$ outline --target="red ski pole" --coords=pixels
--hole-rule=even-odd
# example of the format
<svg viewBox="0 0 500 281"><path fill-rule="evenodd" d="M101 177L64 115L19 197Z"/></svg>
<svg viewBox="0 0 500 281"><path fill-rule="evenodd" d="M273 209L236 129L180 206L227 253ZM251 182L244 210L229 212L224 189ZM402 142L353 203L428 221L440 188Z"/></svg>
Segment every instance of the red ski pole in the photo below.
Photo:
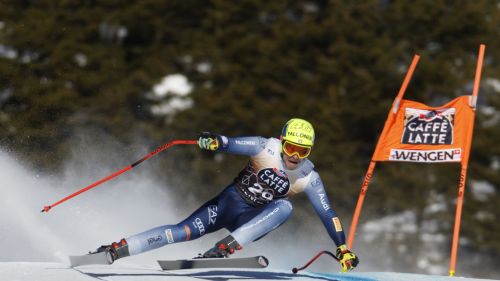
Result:
<svg viewBox="0 0 500 281"><path fill-rule="evenodd" d="M175 145L190 145L197 144L197 140L174 140L158 148L144 157L128 166L108 176L78 191L73 193L50 205L44 206L41 212L48 212L52 208L74 197L95 187L103 183L124 173L132 169L141 163L147 160L158 153L171 147Z"/></svg>
<svg viewBox="0 0 500 281"><path fill-rule="evenodd" d="M330 256L336 260L338 262L340 262L340 260L332 253L328 251L321 251L307 263L303 266L299 268L294 267L292 270L292 271L295 275L297 272L305 269L318 259L321 255L326 254Z"/></svg>

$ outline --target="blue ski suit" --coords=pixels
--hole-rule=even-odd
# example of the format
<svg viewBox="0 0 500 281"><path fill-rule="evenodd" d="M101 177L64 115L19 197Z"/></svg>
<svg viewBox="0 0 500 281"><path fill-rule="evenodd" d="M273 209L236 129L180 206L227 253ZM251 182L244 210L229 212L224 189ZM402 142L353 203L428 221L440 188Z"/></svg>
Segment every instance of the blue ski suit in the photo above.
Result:
<svg viewBox="0 0 500 281"><path fill-rule="evenodd" d="M313 163L306 158L293 170L287 170L281 155L281 141L275 138L251 137L241 137L229 138L221 135L221 144L217 151L250 156L250 161L230 185L215 197L204 204L184 220L177 224L160 226L127 238L130 255L134 255L170 244L196 239L208 233L214 232L222 228L226 228L240 245L245 245L259 239L285 222L292 212L292 206L287 197L298 193L305 192L314 209L320 218L331 238L337 246L345 244L345 237L340 220L331 207L319 175L314 169Z"/></svg>

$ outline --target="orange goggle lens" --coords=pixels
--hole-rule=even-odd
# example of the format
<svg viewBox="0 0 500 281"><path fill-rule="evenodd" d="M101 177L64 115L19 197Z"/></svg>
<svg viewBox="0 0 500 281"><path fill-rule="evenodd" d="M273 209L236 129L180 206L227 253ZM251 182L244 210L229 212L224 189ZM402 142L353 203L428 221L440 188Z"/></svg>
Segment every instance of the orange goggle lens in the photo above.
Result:
<svg viewBox="0 0 500 281"><path fill-rule="evenodd" d="M296 155L300 158L305 158L309 155L311 151L311 147L303 146L302 146L285 141L283 144L283 151L286 155L291 156Z"/></svg>

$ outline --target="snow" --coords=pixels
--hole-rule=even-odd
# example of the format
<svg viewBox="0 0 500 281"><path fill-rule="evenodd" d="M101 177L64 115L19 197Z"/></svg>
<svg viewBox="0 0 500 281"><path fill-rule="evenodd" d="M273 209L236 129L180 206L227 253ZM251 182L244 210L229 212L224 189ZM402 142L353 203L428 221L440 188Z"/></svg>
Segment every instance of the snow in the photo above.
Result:
<svg viewBox="0 0 500 281"><path fill-rule="evenodd" d="M496 191L494 185L486 181L472 181L471 186L472 193L475 198L476 199L480 201L487 201L489 197L495 196Z"/></svg>
<svg viewBox="0 0 500 281"><path fill-rule="evenodd" d="M429 275L383 272L365 272L333 273L319 273L303 271L296 274L287 271L260 269L200 269L169 271L161 271L160 266L148 267L124 263L109 265L97 265L72 268L65 264L61 263L13 262L0 263L0 280L5 281L87 281L94 280L117 281L151 281L160 280L164 281L193 280L225 280L229 281L244 280L320 280L343 281L405 281L409 280L416 281L478 281L487 279L478 279Z"/></svg>
<svg viewBox="0 0 500 281"><path fill-rule="evenodd" d="M415 214L410 211L406 211L399 214L391 216L387 216L383 218L366 222L362 228L365 241L373 241L382 233L390 233L394 234L403 233L415 233L417 229L415 222Z"/></svg>
<svg viewBox="0 0 500 281"><path fill-rule="evenodd" d="M171 74L173 75L168 75L163 78L161 82L153 87L154 94L158 97L164 97L168 95L168 94L172 94L181 96L185 96L189 94L192 90L192 86L184 75L178 74Z"/></svg>
<svg viewBox="0 0 500 281"><path fill-rule="evenodd" d="M172 74L164 77L161 82L153 86L152 92L147 96L153 100L161 101L159 103L151 107L151 112L155 115L161 115L172 116L176 113L192 107L194 103L192 99L189 96L193 88L192 84L188 81L187 77L181 74Z"/></svg>
<svg viewBox="0 0 500 281"><path fill-rule="evenodd" d="M500 80L495 78L486 78L486 84L491 87L492 87L495 92L500 92Z"/></svg>
<svg viewBox="0 0 500 281"><path fill-rule="evenodd" d="M18 52L13 48L12 47L0 44L0 57L6 58L9 59L14 59L18 57Z"/></svg>
<svg viewBox="0 0 500 281"><path fill-rule="evenodd" d="M65 162L65 170L60 174L50 176L38 174L26 168L20 160L0 149L0 178L2 178L2 195L0 199L0 259L4 270L8 264L15 266L6 270L12 274L19 266L9 262L32 262L67 263L67 256L86 253L100 246L158 226L181 221L200 205L200 200L204 201L210 198L200 198L196 191L187 192L180 186L169 186L157 178L152 171L155 164L155 158L150 159L133 170L82 194L53 208L47 213L39 213L42 208L120 169L147 154L151 148L132 146L116 150L121 144L101 136L96 143L96 138L92 135L83 135L79 141L72 146L74 156ZM259 255L264 255L273 260L270 270L289 269L295 266L301 266L320 250L332 250L332 242L316 217L317 221L305 222L298 226L289 223L276 230L267 237L249 245L240 253L235 254L236 257ZM214 243L227 235L227 231L221 230L193 241L175 244L118 261L117 265L129 263L147 268L156 267L156 259L170 259L191 258L212 247ZM331 269L332 259L320 259L312 267L316 270ZM165 174L178 177L189 175L172 175L167 168ZM169 157L167 151L157 157ZM44 277L52 271L41 273ZM316 242L311 246L311 239ZM26 272L31 270L28 266Z"/></svg>
<svg viewBox="0 0 500 281"><path fill-rule="evenodd" d="M189 108L193 106L193 102L192 99L186 99L175 97L174 97L167 101L168 102L163 102L157 105L152 106L151 108L151 112L156 115L171 115L179 111L182 111Z"/></svg>
<svg viewBox="0 0 500 281"><path fill-rule="evenodd" d="M180 221L201 204L195 190L187 192L180 186L165 186L165 182L158 179L151 170L155 163L153 158L130 172L55 207L49 213L40 213L42 207L68 195L146 155L151 148L136 146L123 147L112 139L108 139L84 134L72 147L71 158L64 163L65 170L60 174L50 176L38 174L26 168L20 160L0 149L0 177L2 181L2 194L0 202L0 280L35 280L39 281L54 280L224 280L374 280L369 273L360 271L405 271L405 268L387 267L380 259L371 260L367 257L373 246L357 247L356 252L363 257L361 266L353 273L336 276L339 266L332 259L324 258L319 259L307 269L324 274L301 272L296 276L291 274L291 268L303 265L320 250L334 250L331 241L317 217L301 220L300 224L287 223L271 233L267 237L249 245L234 257L254 256L262 254L269 258L270 266L264 270L221 270L162 272L156 263L157 259L171 259L190 258L207 249L227 234L224 230L203 237L194 241L166 246L156 250L119 260L111 266L95 266L69 269L67 255L83 254L100 246L157 226ZM366 232L381 234L384 229L396 231L403 222L414 222L414 215L409 211L401 215L367 223ZM447 274L447 262L442 262L440 271L433 271L432 274ZM410 224L404 227L404 231L413 233L415 227ZM386 252L383 245L378 245L376 251ZM421 273L428 272L428 268L422 268ZM176 174L171 176L189 176ZM361 238L369 234L362 233ZM166 175L171 175L167 168Z"/></svg>

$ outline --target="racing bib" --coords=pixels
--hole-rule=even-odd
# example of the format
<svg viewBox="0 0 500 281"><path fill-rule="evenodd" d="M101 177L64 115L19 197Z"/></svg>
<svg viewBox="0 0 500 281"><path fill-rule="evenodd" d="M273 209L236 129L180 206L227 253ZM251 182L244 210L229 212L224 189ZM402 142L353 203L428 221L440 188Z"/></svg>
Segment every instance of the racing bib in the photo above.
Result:
<svg viewBox="0 0 500 281"><path fill-rule="evenodd" d="M236 188L242 197L250 204L255 206L267 204L268 203L275 199L286 197L290 189L290 182L286 173L278 168L264 168L256 171L250 162L240 173L235 180Z"/></svg>

